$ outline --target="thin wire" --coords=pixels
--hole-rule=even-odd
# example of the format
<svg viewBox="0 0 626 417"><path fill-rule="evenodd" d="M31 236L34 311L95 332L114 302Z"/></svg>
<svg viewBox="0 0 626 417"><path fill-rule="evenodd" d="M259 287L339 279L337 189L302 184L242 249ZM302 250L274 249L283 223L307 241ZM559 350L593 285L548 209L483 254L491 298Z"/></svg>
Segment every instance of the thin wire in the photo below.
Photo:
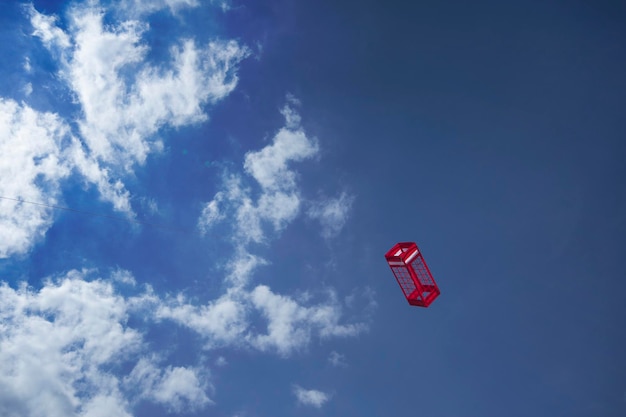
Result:
<svg viewBox="0 0 626 417"><path fill-rule="evenodd" d="M186 234L191 234L189 231L185 230L142 221L119 217L98 213L75 209L73 208L34 202L21 199L2 196L0 196L0 199L8 200L23 203L39 206L83 214L97 217L101 217L119 221L140 224L170 231L173 231Z"/></svg>

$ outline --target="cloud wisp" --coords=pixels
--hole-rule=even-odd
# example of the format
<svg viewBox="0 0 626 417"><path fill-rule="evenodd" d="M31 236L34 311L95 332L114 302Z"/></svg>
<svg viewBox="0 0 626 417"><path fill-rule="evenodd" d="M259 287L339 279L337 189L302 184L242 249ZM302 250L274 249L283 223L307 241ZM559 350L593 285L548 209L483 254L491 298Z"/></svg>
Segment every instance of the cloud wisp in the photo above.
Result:
<svg viewBox="0 0 626 417"><path fill-rule="evenodd" d="M223 189L204 205L198 224L200 231L206 234L218 223L234 219L229 224L232 229L231 242L235 255L228 263L231 269L226 278L228 289L224 296L193 317L207 316L202 322L209 322L208 315L221 314L220 329L204 326L201 330L189 316L179 319L181 323L187 323L212 341L238 340L261 351L274 351L284 356L307 347L314 334L322 338L355 336L367 329L366 323L344 323L343 306L331 290L326 302L310 305L286 295L277 294L267 285L262 284L251 287L251 280L255 270L268 262L251 252L250 246L256 244L267 244L271 238L280 234L300 213L303 201L294 164L314 157L320 152L317 140L308 136L301 125L301 118L295 107L298 103L292 98L281 110L286 124L278 130L270 144L257 151L251 151L245 154L242 174L226 173ZM316 212L328 230L327 239L339 232L348 214L351 198L344 194L339 199L321 203ZM245 328L243 319L247 311L255 311L267 322L267 332L263 334L241 333ZM173 317L189 309L181 307L167 313ZM246 185L248 177L253 180L250 186Z"/></svg>
<svg viewBox="0 0 626 417"><path fill-rule="evenodd" d="M326 239L331 239L335 237L341 232L347 221L355 198L344 191L339 197L313 202L307 213L310 218L318 220L321 226L321 235Z"/></svg>
<svg viewBox="0 0 626 417"><path fill-rule="evenodd" d="M344 354L339 353L335 351L331 351L330 355L329 353L328 361L332 366L337 367L346 367L347 365L346 358Z"/></svg>
<svg viewBox="0 0 626 417"><path fill-rule="evenodd" d="M199 223L200 230L205 233L215 224L225 219L225 211L234 214L236 219L233 238L240 244L245 246L250 243L262 243L266 241L268 224L276 233L282 231L299 213L302 201L297 181L297 172L290 166L294 163L312 158L320 151L316 140L307 136L299 123L300 118L293 106L287 105L281 111L285 119L285 125L276 133L271 144L258 151L251 151L246 154L243 168L245 173L252 178L261 191L257 199L253 199L250 188L243 185L245 180L240 174L226 174L224 189L216 194L213 200L205 204Z"/></svg>
<svg viewBox="0 0 626 417"><path fill-rule="evenodd" d="M320 408L329 401L331 396L325 392L313 389L305 389L298 385L294 385L293 392L296 397L298 404L306 406L310 406L316 408Z"/></svg>

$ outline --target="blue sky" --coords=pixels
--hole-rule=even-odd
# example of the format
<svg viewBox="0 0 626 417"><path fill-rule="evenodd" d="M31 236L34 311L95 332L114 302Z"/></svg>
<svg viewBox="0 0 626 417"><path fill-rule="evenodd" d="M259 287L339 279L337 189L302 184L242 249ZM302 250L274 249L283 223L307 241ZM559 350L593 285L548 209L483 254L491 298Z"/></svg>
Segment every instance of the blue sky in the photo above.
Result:
<svg viewBox="0 0 626 417"><path fill-rule="evenodd" d="M622 416L626 414L626 314L623 252L626 247L626 81L626 10L620 2L465 2L110 0L83 2L62 1L2 2L0 8L0 195L0 414L11 416L441 416ZM443 293L428 309L409 307L383 258L384 253L398 241L417 241ZM51 209L50 204L109 217Z"/></svg>

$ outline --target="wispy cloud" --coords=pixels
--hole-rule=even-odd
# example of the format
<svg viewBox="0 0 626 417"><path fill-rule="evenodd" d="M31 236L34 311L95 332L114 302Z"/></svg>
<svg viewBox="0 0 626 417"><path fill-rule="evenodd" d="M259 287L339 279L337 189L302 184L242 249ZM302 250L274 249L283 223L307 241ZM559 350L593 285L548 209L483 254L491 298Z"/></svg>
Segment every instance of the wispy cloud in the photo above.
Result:
<svg viewBox="0 0 626 417"><path fill-rule="evenodd" d="M32 71L32 67L30 62L30 58L26 57L23 64L23 68L26 73L31 73Z"/></svg>
<svg viewBox="0 0 626 417"><path fill-rule="evenodd" d="M195 410L203 408L207 405L214 402L207 397L206 391L211 388L201 377L198 371L191 368L166 366L163 370L156 366L156 361L142 358L137 363L129 375L123 379L124 386L130 390L138 390L138 399L148 400L165 406L169 411L179 413L186 410Z"/></svg>
<svg viewBox="0 0 626 417"><path fill-rule="evenodd" d="M28 82L30 83L26 83L22 89L23 92L25 96L29 96L32 94L33 90L32 83Z"/></svg>
<svg viewBox="0 0 626 417"><path fill-rule="evenodd" d="M298 403L302 405L311 406L317 408L321 408L325 403L329 401L330 395L324 392L318 390L312 389L308 390L303 388L298 385L294 385L293 392L296 397Z"/></svg>
<svg viewBox="0 0 626 417"><path fill-rule="evenodd" d="M346 359L345 355L339 353L335 351L331 351L329 355L328 360L330 364L336 367L343 367L347 366Z"/></svg>
<svg viewBox="0 0 626 417"><path fill-rule="evenodd" d="M339 197L335 198L326 199L314 202L307 213L310 218L318 220L321 226L321 233L324 238L329 239L335 237L340 233L347 221L355 198L344 191Z"/></svg>
<svg viewBox="0 0 626 417"><path fill-rule="evenodd" d="M341 306L332 296L327 303L308 306L301 305L297 301L290 297L273 293L269 287L260 284L251 293L253 305L260 311L267 321L267 333L252 337L252 343L261 350L274 349L284 355L288 355L294 350L307 346L314 331L321 337L347 337L357 335L366 329L366 325L362 323L348 324L341 324L342 312Z"/></svg>
<svg viewBox="0 0 626 417"><path fill-rule="evenodd" d="M268 286L260 285L250 291L232 286L223 296L204 305L193 304L182 296L164 300L155 300L155 318L159 320L169 320L194 331L203 337L206 349L233 346L277 353L283 356L290 356L293 352L306 348L313 337L323 338L356 336L367 329L365 323L342 323L343 313L342 305L332 296L326 302L308 305L303 305L291 297L274 293ZM263 318L267 324L267 331L263 332L252 325L252 316Z"/></svg>
<svg viewBox="0 0 626 417"><path fill-rule="evenodd" d="M219 298L199 306L191 303L181 296L158 305L155 314L158 319L168 319L192 330L203 336L207 348L240 345L243 337L248 329L248 320L245 303L238 297L231 293L227 293Z"/></svg>
<svg viewBox="0 0 626 417"><path fill-rule="evenodd" d="M155 12L164 9L169 9L173 14L188 8L194 8L200 5L199 0L119 0L116 6L123 11L124 14L132 16L140 16Z"/></svg>
<svg viewBox="0 0 626 417"><path fill-rule="evenodd" d="M285 126L278 131L270 144L258 151L250 151L245 155L244 170L254 181L261 191L258 198L253 199L250 189L244 186L244 177L236 174L227 174L224 183L224 189L216 194L212 201L206 203L199 221L199 228L205 233L216 223L224 219L224 210L230 210L234 212L237 220L235 224L235 239L244 244L252 242L261 243L265 241L267 226L271 226L275 232L279 232L297 216L300 210L301 198L297 182L297 174L290 164L311 158L318 153L319 148L316 140L307 136L300 124L300 117L291 105L287 104L281 111L285 119Z"/></svg>
<svg viewBox="0 0 626 417"><path fill-rule="evenodd" d="M300 125L300 117L292 106L286 105L281 112L285 118L285 127L281 128L275 136L271 144L258 151L248 152L245 157L244 168L259 184L265 191L284 190L293 190L296 186L296 173L288 167L290 163L300 161L311 157L318 152L317 141L308 137Z"/></svg>
<svg viewBox="0 0 626 417"><path fill-rule="evenodd" d="M274 136L269 144L259 150L246 153L243 166L244 174L225 173L223 189L217 192L212 200L204 205L198 224L199 229L207 234L215 224L233 219L228 225L232 228L231 242L235 256L227 263L232 266L226 277L227 293L217 301L228 306L228 315L222 318L221 323L227 327L213 328L205 324L210 321L204 315L212 314L217 305L212 303L199 310L180 306L168 311L168 316L174 318L174 312L187 313L176 319L203 334L210 343L236 340L241 345L265 351L274 351L284 356L307 347L313 337L325 338L354 336L366 330L365 323L344 323L343 307L331 290L325 302L315 304L276 293L267 285L249 286L253 272L267 261L251 253L250 245L256 243L266 244L296 218L300 211L302 200L295 163L314 157L319 151L317 140L309 137L301 126L301 117L295 107L300 103L290 95L281 111L286 122ZM339 199L326 202L320 206L320 218L334 232L342 225L352 198L343 194ZM247 312L254 312L267 322L267 331L263 333L255 332L248 328Z"/></svg>

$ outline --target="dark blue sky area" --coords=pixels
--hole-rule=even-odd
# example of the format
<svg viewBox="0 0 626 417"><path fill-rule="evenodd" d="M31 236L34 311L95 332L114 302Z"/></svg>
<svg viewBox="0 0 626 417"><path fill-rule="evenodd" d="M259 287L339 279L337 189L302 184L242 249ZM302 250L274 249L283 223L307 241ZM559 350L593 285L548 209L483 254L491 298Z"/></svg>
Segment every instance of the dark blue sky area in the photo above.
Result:
<svg viewBox="0 0 626 417"><path fill-rule="evenodd" d="M273 80L303 99L310 130L324 140L324 159L331 168L313 180L321 187L332 178L341 177L358 198L347 244L334 248L345 263L337 276L372 286L379 295L379 310L372 330L351 353L353 371L342 376L338 395L326 410L335 415L518 416L620 416L626 413L625 305L624 300L626 209L626 118L626 51L625 6L619 2L374 2L270 2L248 8L269 15L263 60L242 69L241 90L253 97L275 90L257 79ZM417 240L443 292L429 310L409 309L382 260L383 253L398 240Z"/></svg>

